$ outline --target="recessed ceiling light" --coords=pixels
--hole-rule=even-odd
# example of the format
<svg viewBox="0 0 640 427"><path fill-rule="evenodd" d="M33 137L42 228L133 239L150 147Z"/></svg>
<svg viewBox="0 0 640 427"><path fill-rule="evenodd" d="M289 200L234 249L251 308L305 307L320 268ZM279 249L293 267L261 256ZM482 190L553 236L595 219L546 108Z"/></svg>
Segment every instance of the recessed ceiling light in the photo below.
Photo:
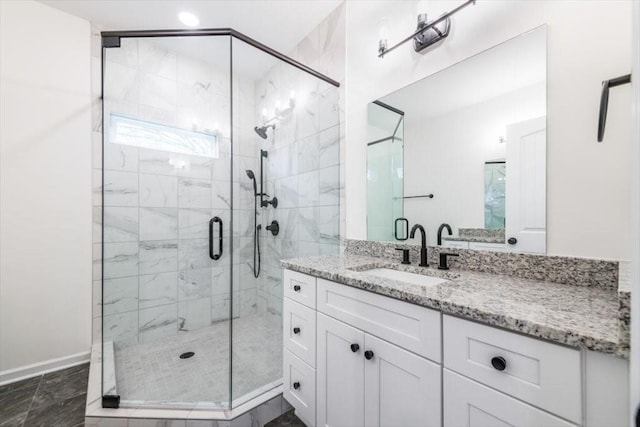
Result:
<svg viewBox="0 0 640 427"><path fill-rule="evenodd" d="M189 12L180 12L178 15L179 20L185 25L190 27L194 27L199 25L199 20L197 16Z"/></svg>

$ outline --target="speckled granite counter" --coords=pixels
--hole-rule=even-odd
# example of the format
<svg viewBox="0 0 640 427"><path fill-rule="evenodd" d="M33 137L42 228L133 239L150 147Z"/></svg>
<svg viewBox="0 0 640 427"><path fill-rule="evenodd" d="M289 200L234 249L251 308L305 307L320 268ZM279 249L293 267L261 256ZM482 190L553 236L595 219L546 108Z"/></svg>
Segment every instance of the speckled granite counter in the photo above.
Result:
<svg viewBox="0 0 640 427"><path fill-rule="evenodd" d="M444 241L466 241L470 242L489 243L505 243L504 238L489 236L477 236L461 237L443 236L442 239Z"/></svg>
<svg viewBox="0 0 640 427"><path fill-rule="evenodd" d="M431 267L426 269L368 256L344 254L282 260L282 264L285 268L319 277L441 311L446 314L451 314L563 344L579 347L628 358L628 341L620 339L618 291L610 287L592 286L579 286L464 270L441 271ZM390 268L441 277L447 279L445 283L429 287L419 286L366 274L364 270L381 267Z"/></svg>

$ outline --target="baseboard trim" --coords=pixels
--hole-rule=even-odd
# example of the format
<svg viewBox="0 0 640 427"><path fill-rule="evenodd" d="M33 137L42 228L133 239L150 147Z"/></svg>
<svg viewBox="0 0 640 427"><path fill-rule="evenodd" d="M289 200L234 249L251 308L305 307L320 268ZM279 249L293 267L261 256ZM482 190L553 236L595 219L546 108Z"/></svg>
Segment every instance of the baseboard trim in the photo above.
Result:
<svg viewBox="0 0 640 427"><path fill-rule="evenodd" d="M79 365L90 361L90 352L88 351L59 358L49 360L17 368L1 371L0 372L0 386L8 384L44 374Z"/></svg>

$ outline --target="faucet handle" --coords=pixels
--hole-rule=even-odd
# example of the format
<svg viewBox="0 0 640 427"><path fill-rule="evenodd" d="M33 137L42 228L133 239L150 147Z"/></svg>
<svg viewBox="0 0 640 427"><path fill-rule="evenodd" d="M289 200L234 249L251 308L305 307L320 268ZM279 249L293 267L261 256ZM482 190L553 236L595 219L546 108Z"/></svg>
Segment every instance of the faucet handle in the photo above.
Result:
<svg viewBox="0 0 640 427"><path fill-rule="evenodd" d="M449 268L447 264L447 257L450 256L454 256L458 258L459 254L453 253L444 253L444 252L439 254L439 264L438 269L443 270L448 270Z"/></svg>
<svg viewBox="0 0 640 427"><path fill-rule="evenodd" d="M410 264L410 261L409 256L410 252L409 249L401 248L395 248L396 250L401 251L402 251L402 264Z"/></svg>

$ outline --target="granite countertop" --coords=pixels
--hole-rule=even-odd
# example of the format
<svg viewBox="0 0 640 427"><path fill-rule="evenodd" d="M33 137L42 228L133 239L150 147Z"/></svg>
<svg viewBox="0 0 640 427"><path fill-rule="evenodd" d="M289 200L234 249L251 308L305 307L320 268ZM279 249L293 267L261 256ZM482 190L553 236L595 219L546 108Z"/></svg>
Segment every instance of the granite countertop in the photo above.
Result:
<svg viewBox="0 0 640 427"><path fill-rule="evenodd" d="M504 238L497 237L493 236L473 236L463 237L443 236L441 240L450 241L466 241L470 242L491 243L499 243L504 244L505 242Z"/></svg>
<svg viewBox="0 0 640 427"><path fill-rule="evenodd" d="M438 270L433 267L425 268L404 265L381 258L349 254L341 255L329 255L283 260L282 264L285 268L398 299L465 318L563 344L628 358L629 342L620 338L618 290L605 287L572 285L464 270ZM382 267L425 274L448 279L444 283L434 286L426 287L365 274L364 270Z"/></svg>

